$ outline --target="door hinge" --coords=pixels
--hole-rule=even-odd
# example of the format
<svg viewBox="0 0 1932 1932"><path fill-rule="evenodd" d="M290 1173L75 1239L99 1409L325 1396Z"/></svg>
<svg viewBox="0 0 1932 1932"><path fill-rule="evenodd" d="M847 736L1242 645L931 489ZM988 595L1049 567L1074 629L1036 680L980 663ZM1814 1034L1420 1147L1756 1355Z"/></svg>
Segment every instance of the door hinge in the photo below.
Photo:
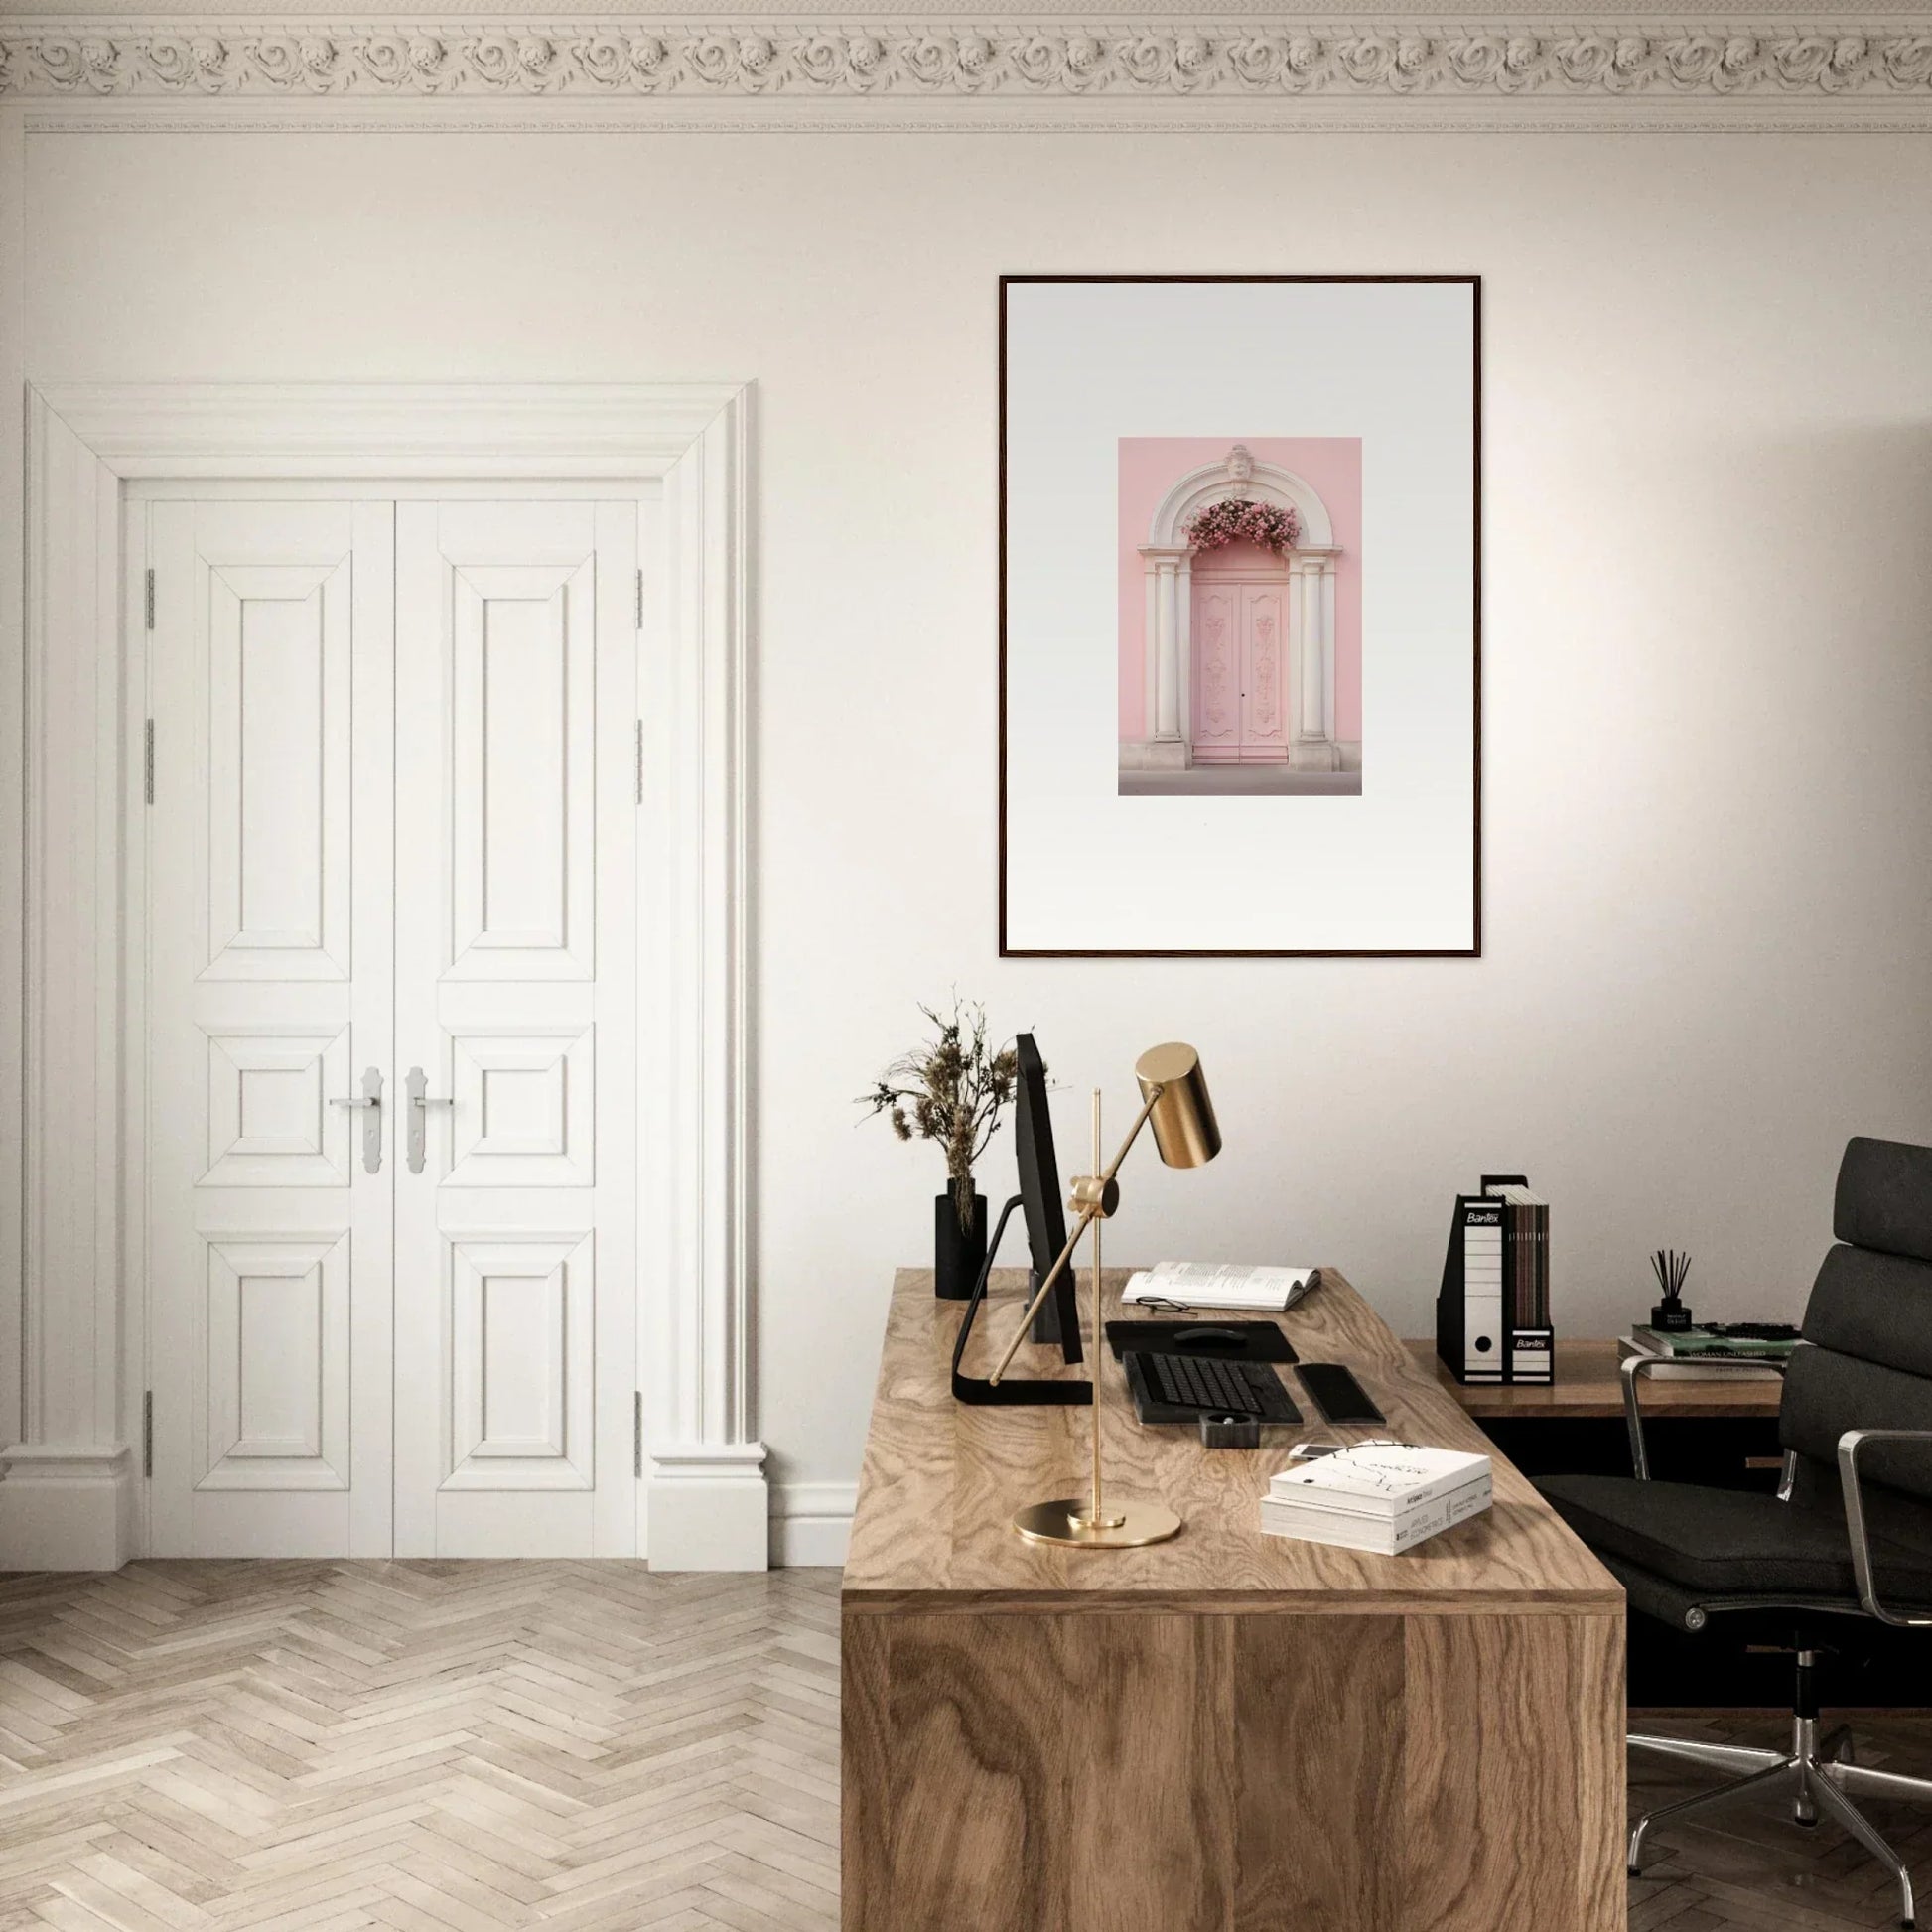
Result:
<svg viewBox="0 0 1932 1932"><path fill-rule="evenodd" d="M154 1470L154 1399L152 1390L144 1392L143 1409L143 1475L152 1478Z"/></svg>
<svg viewBox="0 0 1932 1932"><path fill-rule="evenodd" d="M152 806L155 801L155 724L151 718L145 721L144 742L144 791L146 804Z"/></svg>
<svg viewBox="0 0 1932 1932"><path fill-rule="evenodd" d="M635 573L634 627L640 631L644 625L644 571L639 567Z"/></svg>
<svg viewBox="0 0 1932 1932"><path fill-rule="evenodd" d="M151 632L155 627L156 598L156 572L151 566L145 573L144 599L145 603L145 628Z"/></svg>
<svg viewBox="0 0 1932 1932"><path fill-rule="evenodd" d="M635 802L640 805L644 802L644 722L640 719L635 722L634 774Z"/></svg>
<svg viewBox="0 0 1932 1932"><path fill-rule="evenodd" d="M633 1475L640 1480L643 1475L643 1406L641 1392L635 1392L633 1404Z"/></svg>

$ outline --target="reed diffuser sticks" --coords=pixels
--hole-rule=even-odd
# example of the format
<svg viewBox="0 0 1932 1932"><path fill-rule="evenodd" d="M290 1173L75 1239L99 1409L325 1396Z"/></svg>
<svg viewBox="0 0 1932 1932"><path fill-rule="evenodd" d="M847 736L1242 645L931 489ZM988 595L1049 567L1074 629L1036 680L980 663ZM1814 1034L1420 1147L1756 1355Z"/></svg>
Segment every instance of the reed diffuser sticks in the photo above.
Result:
<svg viewBox="0 0 1932 1932"><path fill-rule="evenodd" d="M1665 1300L1671 1302L1680 1301L1691 1260L1690 1255L1679 1250L1657 1250L1651 1257L1651 1264Z"/></svg>
<svg viewBox="0 0 1932 1932"><path fill-rule="evenodd" d="M1691 1262L1690 1254L1672 1249L1660 1249L1651 1255L1651 1265L1662 1293L1662 1299L1652 1311L1652 1327L1673 1331L1680 1331L1693 1326L1691 1311L1682 1304L1682 1293Z"/></svg>

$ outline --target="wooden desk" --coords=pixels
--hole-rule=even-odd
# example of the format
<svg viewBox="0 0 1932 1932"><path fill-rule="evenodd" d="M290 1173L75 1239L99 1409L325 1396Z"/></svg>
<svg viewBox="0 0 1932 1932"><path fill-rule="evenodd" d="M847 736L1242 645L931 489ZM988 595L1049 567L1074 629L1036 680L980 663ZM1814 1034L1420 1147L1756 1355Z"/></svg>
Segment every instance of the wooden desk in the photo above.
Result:
<svg viewBox="0 0 1932 1932"><path fill-rule="evenodd" d="M1434 1340L1412 1339L1406 1344L1427 1371L1472 1416L1477 1418L1623 1419L1624 1411L1616 1340L1604 1338L1558 1340L1555 1346L1555 1383L1546 1387L1459 1385L1439 1359ZM1716 1420L1776 1418L1781 1388L1780 1381L1731 1376L1724 1379L1681 1380L1651 1374L1642 1382L1641 1397L1645 1416Z"/></svg>
<svg viewBox="0 0 1932 1932"><path fill-rule="evenodd" d="M1175 1541L1133 1553L1065 1550L1023 1543L1007 1526L1017 1506L1083 1486L1089 1411L956 1406L947 1375L960 1305L935 1303L926 1272L897 1276L843 1591L844 1932L1604 1932L1623 1927L1623 1599L1619 1587L1511 1465L1497 1458L1493 1510L1394 1560L1260 1535L1256 1501L1295 1436L1264 1451L1207 1450L1185 1431L1141 1429L1111 1356L1102 1389L1108 1474L1122 1492L1162 1497L1187 1525ZM1470 1420L1339 1276L1324 1269L1324 1287L1282 1320L1303 1358L1348 1361L1400 1434L1436 1445L1490 1449ZM983 1374L1018 1316L1019 1272L1001 1271L972 1366Z"/></svg>

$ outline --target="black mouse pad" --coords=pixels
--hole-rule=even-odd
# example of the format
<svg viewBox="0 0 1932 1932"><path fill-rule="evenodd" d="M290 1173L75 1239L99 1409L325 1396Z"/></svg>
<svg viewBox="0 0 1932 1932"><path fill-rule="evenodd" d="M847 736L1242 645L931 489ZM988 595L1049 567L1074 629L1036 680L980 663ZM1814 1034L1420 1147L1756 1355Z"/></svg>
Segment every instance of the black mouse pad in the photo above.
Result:
<svg viewBox="0 0 1932 1932"><path fill-rule="evenodd" d="M1187 1320L1117 1320L1106 1323L1107 1336L1117 1359L1127 1347L1146 1352L1192 1356L1211 1359L1295 1363L1300 1359L1276 1322L1264 1320L1220 1320L1207 1318Z"/></svg>

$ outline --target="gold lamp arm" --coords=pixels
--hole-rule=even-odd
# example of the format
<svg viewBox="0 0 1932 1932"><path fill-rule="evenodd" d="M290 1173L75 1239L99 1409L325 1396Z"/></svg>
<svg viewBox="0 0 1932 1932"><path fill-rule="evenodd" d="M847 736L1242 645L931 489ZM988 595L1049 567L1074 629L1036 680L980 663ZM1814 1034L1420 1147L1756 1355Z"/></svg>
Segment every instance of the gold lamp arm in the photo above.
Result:
<svg viewBox="0 0 1932 1932"><path fill-rule="evenodd" d="M997 1367L988 1378L990 1385L997 1385L1010 1366L1044 1300L1066 1268L1082 1236L1095 1220L1110 1216L1116 1203L1115 1187L1118 1171L1161 1098L1164 1088L1157 1084L1145 1095L1145 1102L1109 1166L1100 1176L1075 1178L1071 1205L1078 1207L1078 1217L1065 1243L1037 1290ZM1096 1333L1093 1344L1097 1352L1103 1339Z"/></svg>

